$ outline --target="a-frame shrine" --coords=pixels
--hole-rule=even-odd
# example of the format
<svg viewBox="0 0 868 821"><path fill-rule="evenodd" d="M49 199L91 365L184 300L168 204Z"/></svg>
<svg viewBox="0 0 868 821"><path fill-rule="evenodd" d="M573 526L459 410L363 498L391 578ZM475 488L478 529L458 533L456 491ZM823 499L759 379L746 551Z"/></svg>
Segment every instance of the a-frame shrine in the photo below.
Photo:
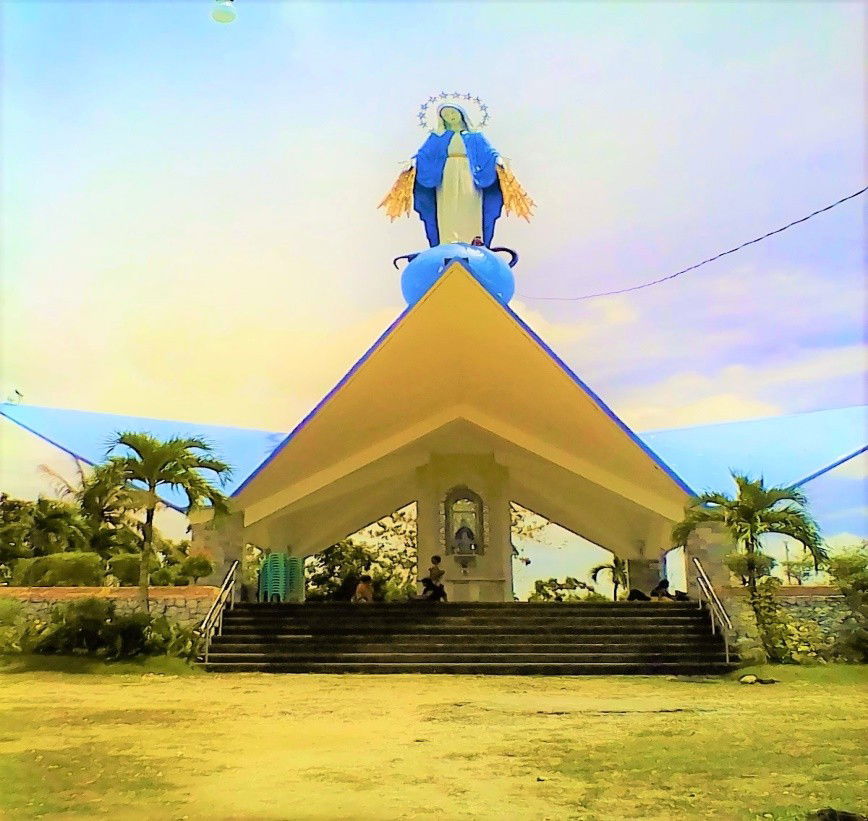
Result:
<svg viewBox="0 0 868 821"><path fill-rule="evenodd" d="M511 500L629 560L631 585L650 588L658 580L661 556L669 549L672 524L680 519L691 490L605 405L505 303L504 297L484 287L467 260L457 259L442 265L431 287L394 322L336 386L232 496L234 515L215 528L194 521L194 541L225 562L238 557L245 542L298 556L312 555L408 503L417 503L419 568L426 567L432 555L442 555L450 601L513 601L510 508Z"/></svg>

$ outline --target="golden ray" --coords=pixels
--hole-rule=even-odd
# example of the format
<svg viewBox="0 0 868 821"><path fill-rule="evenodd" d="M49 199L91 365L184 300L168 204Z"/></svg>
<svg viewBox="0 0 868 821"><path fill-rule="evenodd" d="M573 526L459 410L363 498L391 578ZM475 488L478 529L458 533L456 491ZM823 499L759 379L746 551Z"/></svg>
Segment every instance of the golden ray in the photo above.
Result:
<svg viewBox="0 0 868 821"><path fill-rule="evenodd" d="M526 193L510 169L499 165L496 168L503 196L505 210L508 214L513 213L529 222L535 203Z"/></svg>
<svg viewBox="0 0 868 821"><path fill-rule="evenodd" d="M390 221L405 214L409 215L412 208L414 183L415 179L415 166L401 172L391 189L377 208L385 207Z"/></svg>

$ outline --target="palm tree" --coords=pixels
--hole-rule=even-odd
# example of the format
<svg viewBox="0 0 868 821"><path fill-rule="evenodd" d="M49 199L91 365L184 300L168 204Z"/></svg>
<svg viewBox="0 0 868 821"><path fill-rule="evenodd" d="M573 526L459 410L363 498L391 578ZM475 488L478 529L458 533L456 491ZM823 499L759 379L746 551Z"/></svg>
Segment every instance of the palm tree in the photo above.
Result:
<svg viewBox="0 0 868 821"><path fill-rule="evenodd" d="M139 585L143 602L148 607L149 566L154 553L154 516L160 502L158 494L161 489L173 488L182 491L187 498L187 513L208 503L216 515L228 513L228 498L203 475L202 471L212 472L224 483L232 471L228 464L210 457L213 448L199 437L174 437L164 441L145 433L121 432L113 439L107 456L111 456L107 464L113 464L123 480L123 484L137 508L145 513L142 528L142 553ZM124 455L110 455L119 448L126 449Z"/></svg>
<svg viewBox="0 0 868 821"><path fill-rule="evenodd" d="M592 581L596 582L600 572L607 571L611 574L614 589L613 594L613 601L617 601L617 596L619 587L627 587L627 561L618 557L613 557L612 562L608 564L602 564L595 567L591 570L590 575Z"/></svg>
<svg viewBox="0 0 868 821"><path fill-rule="evenodd" d="M764 622L757 593L757 556L760 552L760 539L765 534L774 532L800 541L813 560L815 571L828 557L821 540L818 526L806 510L807 500L802 491L792 487L765 487L763 479L753 480L742 474L731 473L737 488L736 497L716 492L707 492L691 499L685 509L685 518L673 528L672 537L675 547L685 547L690 535L702 525L717 524L724 527L738 547L743 547L747 555L746 569L750 603L768 653L769 649L764 629Z"/></svg>

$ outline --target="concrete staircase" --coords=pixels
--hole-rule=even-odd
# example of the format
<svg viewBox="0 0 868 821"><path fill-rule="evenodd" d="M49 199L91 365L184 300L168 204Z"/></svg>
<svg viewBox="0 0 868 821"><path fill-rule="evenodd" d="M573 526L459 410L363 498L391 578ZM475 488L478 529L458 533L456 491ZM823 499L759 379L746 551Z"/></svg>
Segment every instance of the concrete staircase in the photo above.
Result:
<svg viewBox="0 0 868 821"><path fill-rule="evenodd" d="M440 603L410 602L402 604L355 605L338 603L276 604L240 603L225 613L222 635L214 637L205 669L215 672L352 673L419 673L584 675L605 674L720 674L738 667L734 655L726 664L722 637L711 635L709 616L694 603L582 603L578 604L494 603Z"/></svg>

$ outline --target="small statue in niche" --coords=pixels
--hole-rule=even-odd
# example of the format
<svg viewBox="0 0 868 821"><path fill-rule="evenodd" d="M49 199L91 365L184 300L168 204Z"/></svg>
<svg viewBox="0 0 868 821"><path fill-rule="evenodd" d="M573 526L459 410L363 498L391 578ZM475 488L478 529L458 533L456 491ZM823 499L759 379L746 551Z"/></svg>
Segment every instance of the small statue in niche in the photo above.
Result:
<svg viewBox="0 0 868 821"><path fill-rule="evenodd" d="M461 525L457 530L454 537L454 544L457 552L464 553L474 553L478 551L477 539L469 526L463 520Z"/></svg>

